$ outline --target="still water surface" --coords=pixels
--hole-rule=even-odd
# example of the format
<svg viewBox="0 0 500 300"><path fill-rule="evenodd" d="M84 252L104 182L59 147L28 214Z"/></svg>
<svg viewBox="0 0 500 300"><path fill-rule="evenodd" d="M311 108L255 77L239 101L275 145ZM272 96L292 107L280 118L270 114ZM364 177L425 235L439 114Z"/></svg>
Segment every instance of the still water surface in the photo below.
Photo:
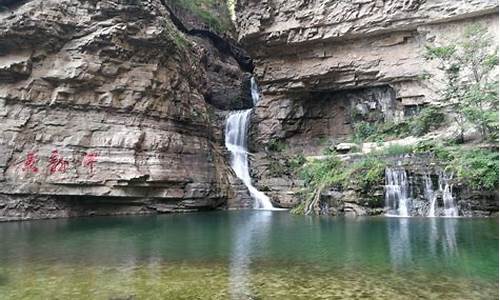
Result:
<svg viewBox="0 0 500 300"><path fill-rule="evenodd" d="M361 218L327 218L296 216L283 212L247 211L154 216L93 218L6 223L0 224L0 299L498 299L498 223L497 219Z"/></svg>

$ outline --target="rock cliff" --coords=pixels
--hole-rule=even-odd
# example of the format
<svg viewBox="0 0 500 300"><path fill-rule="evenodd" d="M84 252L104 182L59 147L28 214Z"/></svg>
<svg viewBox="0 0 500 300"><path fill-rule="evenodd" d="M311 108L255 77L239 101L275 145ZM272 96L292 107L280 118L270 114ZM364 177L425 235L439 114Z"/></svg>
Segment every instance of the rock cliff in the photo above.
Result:
<svg viewBox="0 0 500 300"><path fill-rule="evenodd" d="M8 2L0 13L0 219L21 219L68 216L185 211L214 208L225 204L231 192L227 177L228 170L217 127L214 109L208 102L222 103L232 101L233 94L243 94L240 80L245 72L237 63L241 56L231 55L237 48L228 38L220 37L208 28L204 28L205 34L195 35L178 26L184 25L173 13L174 3L159 0L137 1L110 0L106 1L35 0ZM219 85L210 84L217 72ZM225 52L218 43L233 50ZM231 96L222 99L229 89ZM224 90L219 88L225 78ZM219 39L207 38L208 33Z"/></svg>
<svg viewBox="0 0 500 300"><path fill-rule="evenodd" d="M461 35L466 25L476 21L486 24L496 37L498 32L498 2L494 0L443 1L439 0L415 0L399 1L395 0L341 1L330 0L290 1L271 0L267 1L240 0L237 7L237 19L240 41L252 55L257 66L256 70L265 98L256 117L259 132L258 141L265 141L272 137L284 138L311 129L294 120L323 117L314 112L329 108L315 103L327 96L332 99L344 97L339 91L349 90L358 93L372 93L380 87L391 90L395 117L402 117L416 106L431 102L436 99L436 85L421 78L426 74L435 72L437 66L424 60L425 45L453 40ZM337 111L341 117L340 123L350 123L349 109L340 104Z"/></svg>
<svg viewBox="0 0 500 300"><path fill-rule="evenodd" d="M367 121L399 121L411 116L423 106L436 102L441 85L435 80L428 80L429 74L439 79L438 65L425 59L426 46L450 43L462 36L467 25L478 23L486 26L497 43L498 36L498 0L445 1L441 0L371 0L355 1L321 0L290 1L280 0L239 0L236 9L239 40L252 56L256 66L255 72L262 88L263 98L256 110L252 131L253 151L258 152L254 175L261 188L267 189L277 204L288 207L296 204L297 181L286 170L277 167L284 164L283 157L297 152L306 155L320 155L327 145L350 142L353 137L356 119ZM276 153L277 144L281 153Z"/></svg>

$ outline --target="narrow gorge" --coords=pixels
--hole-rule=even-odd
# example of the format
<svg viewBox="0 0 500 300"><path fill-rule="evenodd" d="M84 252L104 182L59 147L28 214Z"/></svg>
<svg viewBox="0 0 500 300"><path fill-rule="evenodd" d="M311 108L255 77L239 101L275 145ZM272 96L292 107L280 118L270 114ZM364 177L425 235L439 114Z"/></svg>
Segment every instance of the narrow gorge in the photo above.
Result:
<svg viewBox="0 0 500 300"><path fill-rule="evenodd" d="M226 147L231 153L231 166L237 176L247 188L251 196L253 202L253 208L257 209L272 210L274 208L269 198L263 193L259 191L253 186L249 168L248 137L248 130L250 126L250 117L254 109L252 108L246 110L233 112L227 117L225 132L225 141ZM251 77L251 91L253 106L257 105L260 98L258 87L254 77Z"/></svg>

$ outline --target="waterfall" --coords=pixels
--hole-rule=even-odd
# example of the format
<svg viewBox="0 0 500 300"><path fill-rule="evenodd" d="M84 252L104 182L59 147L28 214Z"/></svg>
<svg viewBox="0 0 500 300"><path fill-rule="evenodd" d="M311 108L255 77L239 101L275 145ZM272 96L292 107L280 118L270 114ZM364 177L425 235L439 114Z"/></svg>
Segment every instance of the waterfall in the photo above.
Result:
<svg viewBox="0 0 500 300"><path fill-rule="evenodd" d="M417 208L422 207L422 202L418 198L420 197L412 198L410 195L410 191L414 190L411 183L408 179L407 173L405 169L399 166L385 169L385 199L387 216L409 217L411 212L421 215L425 215L425 210ZM438 189L434 189L431 174L422 175L423 180L418 182L423 187L415 190L423 190L423 197L429 204L429 211L426 213L427 217L436 217L440 216L449 217L458 217L459 213L452 193L453 187L450 183L453 177L453 174L450 175L443 171L438 172L439 182ZM437 201L438 197L442 198L444 207L440 208Z"/></svg>
<svg viewBox="0 0 500 300"><path fill-rule="evenodd" d="M409 208L408 208L410 200L409 197L409 184L406 172L404 168L386 168L385 173L385 197L386 207L389 208L387 215L390 216L409 217Z"/></svg>
<svg viewBox="0 0 500 300"><path fill-rule="evenodd" d="M253 109L249 109L245 110L231 112L226 120L225 137L225 142L226 148L231 152L231 166L238 178L242 180L245 185L248 189L250 194L255 201L254 208L261 209L270 210L274 208L269 198L263 193L257 190L252 184L249 169L249 162L248 158L249 154L247 150L248 130L250 123L250 117ZM254 105L256 105L260 98L257 84L254 78L252 76L251 83L251 94Z"/></svg>
<svg viewBox="0 0 500 300"><path fill-rule="evenodd" d="M439 177L439 188L442 196L444 207L444 217L458 217L458 207L456 206L452 191L453 186L448 182L453 178L453 174L448 175L444 172L440 172Z"/></svg>
<svg viewBox="0 0 500 300"><path fill-rule="evenodd" d="M430 217L435 217L436 215L435 210L436 212L436 204L437 196L433 188L433 185L431 177L428 173L424 177L424 198L430 202L430 207L429 212L427 216Z"/></svg>
<svg viewBox="0 0 500 300"><path fill-rule="evenodd" d="M452 191L453 186L448 182L453 178L453 174L447 175L443 170L438 173L439 177L438 181L439 187L439 193L442 198L444 207L443 210L443 217L458 217L458 207L457 207L453 196ZM429 176L425 176L425 198L430 201L430 207L428 217L436 217L436 205L437 205L436 201L438 193L433 190L432 186L432 182Z"/></svg>
<svg viewBox="0 0 500 300"><path fill-rule="evenodd" d="M252 77L251 80L251 94L254 107L259 102L260 98L260 96L258 86L256 81L254 77Z"/></svg>

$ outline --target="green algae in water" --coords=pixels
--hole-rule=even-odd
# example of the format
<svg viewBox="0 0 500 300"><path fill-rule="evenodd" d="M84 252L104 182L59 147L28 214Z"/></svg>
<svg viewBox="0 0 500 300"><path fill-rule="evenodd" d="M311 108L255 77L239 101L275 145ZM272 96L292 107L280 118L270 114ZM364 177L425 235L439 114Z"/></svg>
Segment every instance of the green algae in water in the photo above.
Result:
<svg viewBox="0 0 500 300"><path fill-rule="evenodd" d="M429 219L363 218L353 219L294 216L284 212L221 212L187 215L78 219L0 224L0 299L494 299L498 298L498 221L490 219Z"/></svg>

